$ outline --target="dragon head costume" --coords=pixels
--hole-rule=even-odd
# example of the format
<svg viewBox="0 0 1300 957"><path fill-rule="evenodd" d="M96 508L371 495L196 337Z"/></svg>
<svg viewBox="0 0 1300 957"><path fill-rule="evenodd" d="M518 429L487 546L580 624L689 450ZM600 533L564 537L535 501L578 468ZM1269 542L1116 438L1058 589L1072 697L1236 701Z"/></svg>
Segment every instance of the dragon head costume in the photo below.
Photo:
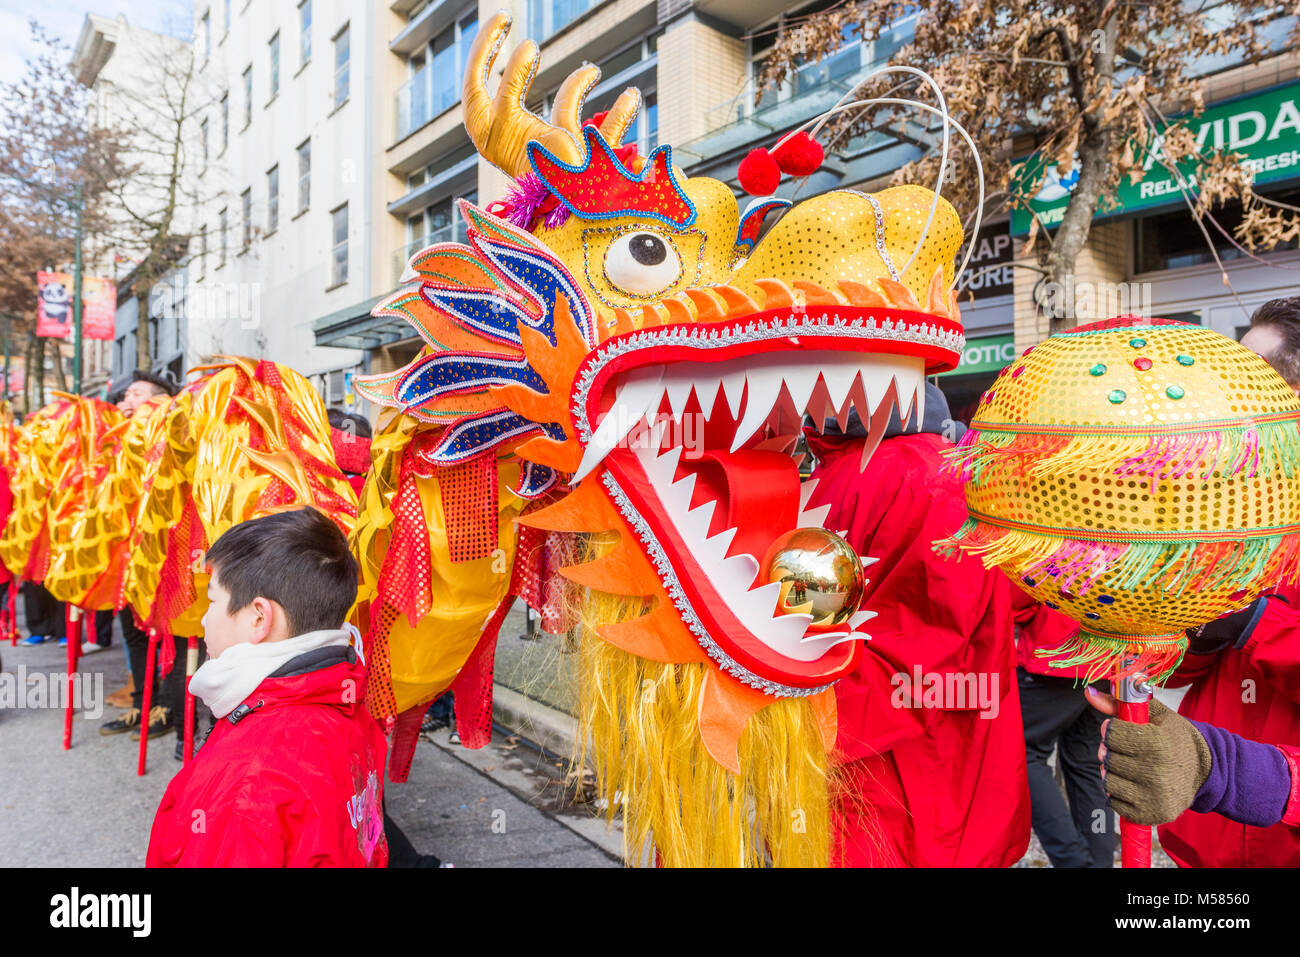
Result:
<svg viewBox="0 0 1300 957"><path fill-rule="evenodd" d="M488 93L489 72L510 27L501 12L475 38L463 92L465 124L481 155L515 179L503 202L481 209L462 202L469 243L435 245L412 257L401 289L375 311L408 319L426 345L410 365L362 380L362 394L397 411L379 434L353 546L361 561L373 679L371 708L399 723L449 686L481 703L489 686L495 629L515 595L529 593L528 566L542 545L564 535L568 547L547 549L574 590L582 663L578 694L582 735L611 813L623 812L629 859L673 864L824 864L828 853L827 758L836 734L833 684L857 666L870 612L850 606L829 622L760 565L773 542L794 529L821 529L827 508L808 509L812 486L801 478L795 447L805 420L818 429L855 411L869 430L868 455L894 411L920 416L925 374L955 367L964 341L952 285L963 229L952 207L921 186L894 187L871 194L844 189L800 202L761 199L742 213L731 190L717 179L684 177L666 145L643 157L621 141L640 107L639 92L629 88L608 112L582 124L581 105L600 72L587 64L562 83L548 124L522 106L539 54L528 40L511 54L496 95ZM766 216L783 213L760 240Z"/></svg>

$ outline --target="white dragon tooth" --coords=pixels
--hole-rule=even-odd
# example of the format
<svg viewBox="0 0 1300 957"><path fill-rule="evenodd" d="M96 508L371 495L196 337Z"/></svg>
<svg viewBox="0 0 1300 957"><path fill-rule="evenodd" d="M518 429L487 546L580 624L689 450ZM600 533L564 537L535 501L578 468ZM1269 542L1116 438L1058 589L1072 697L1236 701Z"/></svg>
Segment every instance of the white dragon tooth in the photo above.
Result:
<svg viewBox="0 0 1300 957"><path fill-rule="evenodd" d="M663 394L662 383L663 367L647 367L631 372L617 393L614 404L593 432L582 459L570 482L574 486L593 471L610 451L617 447L651 408L657 408Z"/></svg>
<svg viewBox="0 0 1300 957"><path fill-rule="evenodd" d="M822 528L831 508L831 502L805 511L799 514L796 527L801 528Z"/></svg>
<svg viewBox="0 0 1300 957"><path fill-rule="evenodd" d="M849 628L854 630L860 625L877 616L876 612L862 610L855 613L849 618L848 623Z"/></svg>
<svg viewBox="0 0 1300 957"><path fill-rule="evenodd" d="M883 399L894 383L894 370L889 367L869 366L862 369L862 380L865 392L867 409L859 408L859 416L865 420L864 411L874 416Z"/></svg>
<svg viewBox="0 0 1300 957"><path fill-rule="evenodd" d="M730 527L707 539L704 547L708 549L716 549L717 553L716 562L722 562L738 530L736 527Z"/></svg>
<svg viewBox="0 0 1300 957"><path fill-rule="evenodd" d="M775 610L777 598L779 594L779 583L774 583L753 591L749 590L759 572L759 562L752 556L745 552L727 558L717 566L717 576L715 580L720 592L731 597L733 607L739 602L759 601L754 596L764 596L760 603L765 615L769 615ZM774 589L768 602L766 589Z"/></svg>
<svg viewBox="0 0 1300 957"><path fill-rule="evenodd" d="M664 385L672 416L680 421L685 409L694 385L694 377L687 372L676 372L667 377Z"/></svg>
<svg viewBox="0 0 1300 957"><path fill-rule="evenodd" d="M784 386L792 403L795 414L801 420L804 413L808 408L809 402L820 376L819 370L815 368L795 367L786 372L783 377Z"/></svg>
<svg viewBox="0 0 1300 957"><path fill-rule="evenodd" d="M692 551L702 547L707 543L709 528L716 505L715 501L710 500L687 512L679 526L681 533L692 543Z"/></svg>
<svg viewBox="0 0 1300 957"><path fill-rule="evenodd" d="M918 426L924 423L925 414L926 392L926 381L923 375L919 380L915 393L915 403L917 411L916 415Z"/></svg>
<svg viewBox="0 0 1300 957"><path fill-rule="evenodd" d="M738 425L730 451L736 452L766 424L773 411L781 390L781 369L759 366L750 370L747 376L748 390L748 399L743 417Z"/></svg>
<svg viewBox="0 0 1300 957"><path fill-rule="evenodd" d="M657 455L657 443L650 451L651 458L647 460L643 458L643 466L654 487L657 491L669 488L672 484L676 469L683 451L683 446L675 446L662 455Z"/></svg>
<svg viewBox="0 0 1300 957"><path fill-rule="evenodd" d="M696 375L694 390L700 405L700 409L705 417L711 415L722 380L720 375L705 373Z"/></svg>
<svg viewBox="0 0 1300 957"><path fill-rule="evenodd" d="M830 403L835 410L842 408L859 373L859 365L857 361L850 362L828 362L821 371L821 376L826 386Z"/></svg>
<svg viewBox="0 0 1300 957"><path fill-rule="evenodd" d="M690 473L680 480L672 484L661 496L662 502L672 515L676 523L685 517L690 509L690 505L696 480L696 473Z"/></svg>
<svg viewBox="0 0 1300 957"><path fill-rule="evenodd" d="M733 419L738 418L743 396L745 391L746 379L745 370L742 368L722 375L721 384L724 391L728 408Z"/></svg>
<svg viewBox="0 0 1300 957"><path fill-rule="evenodd" d="M801 514L807 506L814 492L820 481L820 477L815 477L809 479L801 484L800 489L800 501L799 510Z"/></svg>
<svg viewBox="0 0 1300 957"><path fill-rule="evenodd" d="M861 564L864 569L879 561L879 559L873 557L860 555L859 558ZM844 533L840 533L842 537Z"/></svg>

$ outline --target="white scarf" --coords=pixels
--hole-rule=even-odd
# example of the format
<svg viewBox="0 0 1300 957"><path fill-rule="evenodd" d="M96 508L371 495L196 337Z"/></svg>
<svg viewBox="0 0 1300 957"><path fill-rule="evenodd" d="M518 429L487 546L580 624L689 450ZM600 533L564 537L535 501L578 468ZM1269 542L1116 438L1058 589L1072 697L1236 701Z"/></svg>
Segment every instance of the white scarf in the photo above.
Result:
<svg viewBox="0 0 1300 957"><path fill-rule="evenodd" d="M347 629L313 631L281 641L237 644L225 649L219 657L209 659L195 671L190 681L190 691L205 702L217 719L223 718L237 707L270 675L291 659L321 648L348 644L351 636Z"/></svg>

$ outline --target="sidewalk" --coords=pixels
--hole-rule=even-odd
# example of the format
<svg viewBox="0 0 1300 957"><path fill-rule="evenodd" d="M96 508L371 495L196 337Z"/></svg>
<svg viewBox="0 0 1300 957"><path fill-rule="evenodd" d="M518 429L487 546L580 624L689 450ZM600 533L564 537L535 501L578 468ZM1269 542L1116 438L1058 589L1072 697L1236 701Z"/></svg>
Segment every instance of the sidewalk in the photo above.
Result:
<svg viewBox="0 0 1300 957"><path fill-rule="evenodd" d="M100 736L97 727L120 712L108 706L100 717L75 716L72 750L62 751L63 709L48 706L0 708L0 757L4 786L0 799L0 866L92 867L142 866L153 817L166 785L181 764L173 759L173 733L148 743L148 774L136 776L137 743L128 735ZM563 808L555 781L564 769L522 744L499 735L490 746L476 753L448 743L445 732L439 739L420 741L408 783L387 785L388 811L420 852L436 855L459 866L617 866L621 837L596 820L590 807ZM0 646L6 680L14 682L21 664L32 687L66 670L66 650L51 642L33 648ZM80 673L91 676L91 689L100 699L126 683L124 645L117 636L110 650L81 658Z"/></svg>

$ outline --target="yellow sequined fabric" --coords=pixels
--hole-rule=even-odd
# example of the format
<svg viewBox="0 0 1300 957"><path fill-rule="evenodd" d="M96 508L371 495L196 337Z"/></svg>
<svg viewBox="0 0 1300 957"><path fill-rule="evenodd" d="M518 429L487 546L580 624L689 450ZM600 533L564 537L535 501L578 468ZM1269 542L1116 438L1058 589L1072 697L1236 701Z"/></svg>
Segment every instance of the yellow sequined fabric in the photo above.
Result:
<svg viewBox="0 0 1300 957"><path fill-rule="evenodd" d="M1092 663L1100 674L1116 656L1147 655L1164 675L1182 654L1182 632L1253 600L1261 591L1296 573L1300 552L1300 398L1262 359L1225 337L1199 326L1128 318L1053 336L1013 362L984 395L969 431L951 457L966 476L970 519L949 544L980 554L986 564L1002 566L1032 596L1080 621L1085 639L1072 663Z"/></svg>

